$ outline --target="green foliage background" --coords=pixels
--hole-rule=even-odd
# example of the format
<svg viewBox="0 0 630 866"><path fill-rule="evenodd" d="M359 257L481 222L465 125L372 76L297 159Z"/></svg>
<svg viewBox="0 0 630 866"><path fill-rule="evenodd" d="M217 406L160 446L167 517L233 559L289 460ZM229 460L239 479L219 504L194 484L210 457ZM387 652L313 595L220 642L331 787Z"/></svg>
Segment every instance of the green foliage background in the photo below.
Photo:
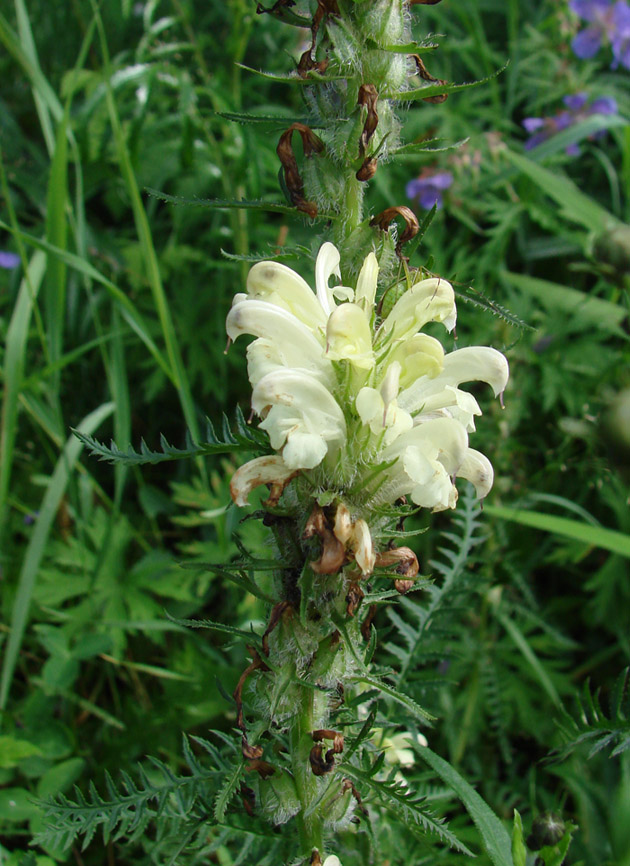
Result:
<svg viewBox="0 0 630 866"><path fill-rule="evenodd" d="M172 619L201 617L246 631L264 622L264 602L204 564L239 561L239 543L264 558L262 529L229 505L229 478L241 455L115 467L88 457L72 431L160 451L160 433L177 449L204 438L206 416L216 425L239 404L247 415L248 390L243 351L225 349L224 320L234 293L241 290L251 259L278 253L309 280L319 231L298 215L165 203L146 189L191 199L262 199L278 203L277 123L234 123L228 113L301 117L300 89L246 72L240 65L286 74L303 49L304 31L282 25L247 0L212 3L195 0L109 0L95 17L92 4L14 0L0 14L1 247L20 253L21 268L0 272L3 404L0 449L0 532L1 604L0 863L33 863L256 862L254 836L231 831L248 825L238 799L204 827L201 859L153 851L152 831L132 843L93 841L86 850L27 846L43 825L41 799L96 782L152 754L176 772L185 768L180 732L206 739L210 727L230 734L236 713L229 697L247 660L242 644L225 633L187 630ZM510 61L504 73L439 105L418 104L406 114L404 141L441 140L379 168L368 196L372 212L405 202L405 184L425 167L448 168L455 182L411 262L450 278L460 293L458 345L491 344L508 354L512 375L504 411L485 400L480 436L495 467L496 485L481 515L467 499L460 513L417 517L415 527L431 529L409 540L436 585L378 611L379 661L400 670L398 684L440 720L422 733L508 823L517 807L527 828L542 810L560 812L579 826L567 863L629 865L630 729L625 668L630 664L628 458L611 433L611 407L630 385L628 333L630 141L628 71L610 71L605 49L592 61L578 61L568 44L579 23L561 0L446 0L438 6L413 9L417 37L440 33L430 71L454 83L487 77ZM567 93L616 97L620 112L595 126L586 120L525 154L521 120L555 113ZM468 859L390 819L377 829L382 863L452 863ZM403 776L486 864L477 831L453 795L419 759ZM399 705L380 701L394 732L414 725ZM488 297L530 328L518 327L482 308ZM199 760L225 760L196 745ZM581 156L569 158L564 147L578 140ZM161 770L152 767L148 780L159 786ZM607 137L593 141L592 133L606 124Z"/></svg>

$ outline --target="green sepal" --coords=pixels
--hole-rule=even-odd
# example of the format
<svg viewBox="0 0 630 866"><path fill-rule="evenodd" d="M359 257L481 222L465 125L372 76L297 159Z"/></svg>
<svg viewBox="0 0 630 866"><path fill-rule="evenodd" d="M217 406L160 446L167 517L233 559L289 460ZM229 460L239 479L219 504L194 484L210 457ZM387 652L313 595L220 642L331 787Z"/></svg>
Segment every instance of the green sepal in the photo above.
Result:
<svg viewBox="0 0 630 866"><path fill-rule="evenodd" d="M425 99L430 97L457 92L484 84L492 80L497 77L507 68L506 64L490 76L471 82L467 82L459 84L428 84L422 87L394 93L384 93L382 98L405 101L405 102Z"/></svg>
<svg viewBox="0 0 630 866"><path fill-rule="evenodd" d="M369 49L384 51L392 53L407 54L419 54L431 52L439 47L437 43L427 42L416 43L412 42L404 44L384 45L380 44L376 41L371 39L367 39L366 44Z"/></svg>
<svg viewBox="0 0 630 866"><path fill-rule="evenodd" d="M144 188L149 195L171 204L216 209L237 209L260 210L270 212L295 215L299 213L295 207L289 204L259 200L253 201L243 200L203 199L192 199L168 194L152 188ZM332 220L338 219L338 215L332 214L318 214L317 218Z"/></svg>
<svg viewBox="0 0 630 866"><path fill-rule="evenodd" d="M267 124L278 125L286 127L294 123L300 123L307 124L312 128L322 128L323 124L315 127L306 117L274 115L258 115L249 113L235 112L217 112L217 115L227 120L244 124Z"/></svg>
<svg viewBox="0 0 630 866"><path fill-rule="evenodd" d="M345 80L347 76L342 74L336 75L323 75L313 70L303 77L297 74L278 74L256 69L240 63L236 63L235 65L247 71L255 74L267 79L282 83L305 85L309 85L315 83L326 83L339 80Z"/></svg>
<svg viewBox="0 0 630 866"><path fill-rule="evenodd" d="M407 156L411 156L423 153L431 153L447 151L461 147L469 141L469 137L438 147L430 146L442 141L446 141L446 139L435 138L420 142L413 142L399 146L399 147L391 152L391 156L396 157Z"/></svg>
<svg viewBox="0 0 630 866"><path fill-rule="evenodd" d="M537 859L541 859L545 866L562 866L566 857L573 835L578 828L576 824L567 823L565 834L558 844L551 846L544 846L536 852Z"/></svg>
<svg viewBox="0 0 630 866"><path fill-rule="evenodd" d="M524 841L522 820L518 811L514 808L514 823L512 835L511 848L514 866L526 866L526 857L527 853Z"/></svg>
<svg viewBox="0 0 630 866"><path fill-rule="evenodd" d="M276 4L270 8L266 8L260 3L258 3L257 13L260 14L266 13L271 15L283 23L285 23L302 28L310 28L312 24L312 20L307 17L301 16L291 11L286 5Z"/></svg>

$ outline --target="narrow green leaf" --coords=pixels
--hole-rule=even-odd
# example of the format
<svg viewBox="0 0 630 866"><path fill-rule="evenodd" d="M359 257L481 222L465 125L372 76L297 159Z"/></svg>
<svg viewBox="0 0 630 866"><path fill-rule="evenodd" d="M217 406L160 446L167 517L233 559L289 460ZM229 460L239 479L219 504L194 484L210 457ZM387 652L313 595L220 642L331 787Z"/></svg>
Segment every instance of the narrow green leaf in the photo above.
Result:
<svg viewBox="0 0 630 866"><path fill-rule="evenodd" d="M337 75L323 75L312 69L305 77L300 76L297 72L293 74L281 74L268 72L250 67L241 63L236 63L235 65L247 71L273 81L284 83L304 85L309 85L314 82L323 83L338 80L342 80L347 77L341 74Z"/></svg>
<svg viewBox="0 0 630 866"><path fill-rule="evenodd" d="M436 717L425 710L410 697L397 691L394 687L388 685L378 678L367 675L358 674L351 677L354 682L361 682L371 686L383 694L397 702L406 708L415 718L424 723L435 721Z"/></svg>
<svg viewBox="0 0 630 866"><path fill-rule="evenodd" d="M577 143L601 131L616 128L627 128L630 123L627 118L617 115L608 115L594 114L553 135L530 151L529 155L533 160L538 161L563 150L570 145Z"/></svg>
<svg viewBox="0 0 630 866"><path fill-rule="evenodd" d="M4 229L37 249L54 254L88 278L93 280L104 286L119 307L121 314L148 349L165 374L170 380L174 382L173 374L166 360L150 335L151 330L133 303L117 286L81 257L54 246L44 240L24 232L13 230L11 226L0 220L0 228Z"/></svg>
<svg viewBox="0 0 630 866"><path fill-rule="evenodd" d="M457 795L465 807L480 832L485 849L495 866L514 866L511 853L511 841L508 833L500 820L470 784L446 761L426 747L418 747L417 753L440 777Z"/></svg>
<svg viewBox="0 0 630 866"><path fill-rule="evenodd" d="M294 123L308 124L312 128L320 128L314 127L307 117L299 117L295 115L262 115L240 112L217 112L217 115L230 121L245 124L264 124L277 125L287 127Z"/></svg>
<svg viewBox="0 0 630 866"><path fill-rule="evenodd" d="M33 256L23 277L6 335L3 374L4 391L2 405L2 416L0 420L0 537L5 523L5 511L13 466L14 447L17 430L18 401L23 382L24 364L33 304L36 300L45 271L46 261L44 254L38 251Z"/></svg>
<svg viewBox="0 0 630 866"><path fill-rule="evenodd" d="M499 76L508 66L504 66L491 75L475 81L458 84L427 84L421 87L404 91L388 92L383 93L384 98L403 101L407 102L412 101L420 100L440 95L453 93L479 86L488 82Z"/></svg>
<svg viewBox="0 0 630 866"><path fill-rule="evenodd" d="M171 616L167 611L166 615L170 621L185 628L198 629L207 629L223 633L246 638L257 643L261 641L261 636L253 630L247 630L205 619L200 620L182 619Z"/></svg>
<svg viewBox="0 0 630 866"><path fill-rule="evenodd" d="M540 301L545 308L561 310L574 317L590 322L597 330L606 330L619 334L623 333L619 325L627 318L628 312L623 306L550 281L512 272L504 271L500 274L506 282Z"/></svg>
<svg viewBox="0 0 630 866"><path fill-rule="evenodd" d="M19 577L10 622L10 632L5 651L0 682L0 710L5 708L14 671L27 623L31 600L39 567L60 502L64 494L73 468L84 446L75 436L71 436L67 441L58 461L43 498L32 536L26 550ZM87 416L81 423L78 428L82 433L89 434L100 426L103 421L112 414L114 408L111 402L102 405Z"/></svg>
<svg viewBox="0 0 630 866"><path fill-rule="evenodd" d="M604 549L630 559L630 536L622 532L588 524L558 516L491 505L484 505L484 512L498 518L513 521L519 524L579 541L587 545Z"/></svg>
<svg viewBox="0 0 630 866"><path fill-rule="evenodd" d="M300 213L294 206L288 204L259 200L255 201L241 200L206 199L189 199L184 197L171 195L152 188L145 188L148 194L163 201L178 205L184 205L190 207L198 207L220 209L249 209L296 215ZM317 213L317 219L335 220L339 218L337 214Z"/></svg>
<svg viewBox="0 0 630 866"><path fill-rule="evenodd" d="M442 146L434 146L441 141L446 141L446 139L430 139L420 142L413 142L402 145L392 152L392 156L413 156L428 152L439 152L451 150L461 147L469 141L469 136L467 138L445 144Z"/></svg>
<svg viewBox="0 0 630 866"><path fill-rule="evenodd" d="M561 700L553 684L538 658L533 651L530 645L516 625L510 618L502 614L498 614L498 618L501 623L513 641L533 670L540 684L551 700L557 708L561 708L562 704Z"/></svg>
<svg viewBox="0 0 630 866"><path fill-rule="evenodd" d="M622 224L617 218L598 204L595 200L581 192L574 182L557 170L550 170L528 158L506 148L502 153L518 170L527 176L547 195L556 201L564 218L570 221L581 225L588 230L599 233Z"/></svg>

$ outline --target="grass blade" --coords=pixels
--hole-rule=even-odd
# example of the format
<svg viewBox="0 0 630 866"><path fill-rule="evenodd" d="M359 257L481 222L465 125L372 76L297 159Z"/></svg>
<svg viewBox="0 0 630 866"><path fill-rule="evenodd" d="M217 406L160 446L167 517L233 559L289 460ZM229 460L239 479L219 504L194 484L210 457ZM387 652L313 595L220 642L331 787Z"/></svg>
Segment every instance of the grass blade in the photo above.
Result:
<svg viewBox="0 0 630 866"><path fill-rule="evenodd" d="M5 709L13 676L28 619L29 609L38 571L46 546L51 528L61 500L68 484L71 472L84 446L73 434L68 439L60 455L43 498L33 533L28 545L19 576L10 625L11 629L6 647L0 680L0 710ZM87 435L95 431L105 419L112 414L114 407L112 403L104 403L85 418L77 428Z"/></svg>
<svg viewBox="0 0 630 866"><path fill-rule="evenodd" d="M599 547L630 559L630 536L619 531L587 524L583 522L538 512L507 508L502 506L484 505L484 512L500 519L510 520L523 525L579 541L590 546Z"/></svg>

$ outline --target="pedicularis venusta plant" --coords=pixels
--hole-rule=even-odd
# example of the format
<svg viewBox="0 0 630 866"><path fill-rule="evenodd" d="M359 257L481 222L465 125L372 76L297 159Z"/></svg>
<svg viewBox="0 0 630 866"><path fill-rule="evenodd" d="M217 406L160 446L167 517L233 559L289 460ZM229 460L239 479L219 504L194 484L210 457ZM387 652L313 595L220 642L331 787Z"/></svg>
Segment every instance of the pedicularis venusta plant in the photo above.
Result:
<svg viewBox="0 0 630 866"><path fill-rule="evenodd" d="M480 499L493 487L493 468L485 455L468 444L481 408L462 383L482 381L500 396L508 381L508 362L499 351L485 346L446 351L442 340L423 331L436 322L445 338L456 328L454 288L443 278L409 266L406 252L421 228L413 212L395 202L381 213L368 215L364 197L369 181L402 149L400 105L424 99L427 112L453 88L429 74L423 59L437 46L412 42L410 3L399 0L319 0L308 7L281 0L265 12L286 23L310 28L310 38L289 80L301 87L308 116L281 132L277 148L285 194L299 213L324 220L325 230L313 228L314 286L277 260L256 262L227 316L227 332L232 342L245 333L256 338L246 347L253 411L265 436L240 423L238 435L226 443L210 442L204 452L227 450L234 444L259 454L236 471L230 484L234 503L244 507L256 487L269 488L255 513L269 530L274 555L264 561L244 559L240 566L241 583L268 603L268 621L263 634L244 633L251 659L234 690L237 738L230 741L228 759L209 741L196 739L214 758L210 769L186 746L190 775L177 778L158 761L159 781L144 773L140 788L127 780L125 790L74 804L62 798L52 809L61 839L82 831L90 836L99 824L137 838L156 814L163 833L176 835L183 848L195 839L207 845L213 828L226 826L261 835L260 819L281 831L267 835L273 863L339 864L338 831L366 832L384 805L417 833L432 833L462 851L468 851L402 780L384 769L382 722L374 702L379 696L395 702L418 724L430 722L430 715L389 683L390 672L374 666L375 634L372 623L377 606L424 585L415 553L405 543L404 519L419 509L440 511L457 508L459 480L471 482ZM497 818L473 798L468 805L488 822L481 833L496 863L511 864L509 838ZM446 780L453 771L418 738L430 764ZM514 850L525 852L519 835ZM272 862L259 853L255 862ZM293 147L301 139L300 159Z"/></svg>

